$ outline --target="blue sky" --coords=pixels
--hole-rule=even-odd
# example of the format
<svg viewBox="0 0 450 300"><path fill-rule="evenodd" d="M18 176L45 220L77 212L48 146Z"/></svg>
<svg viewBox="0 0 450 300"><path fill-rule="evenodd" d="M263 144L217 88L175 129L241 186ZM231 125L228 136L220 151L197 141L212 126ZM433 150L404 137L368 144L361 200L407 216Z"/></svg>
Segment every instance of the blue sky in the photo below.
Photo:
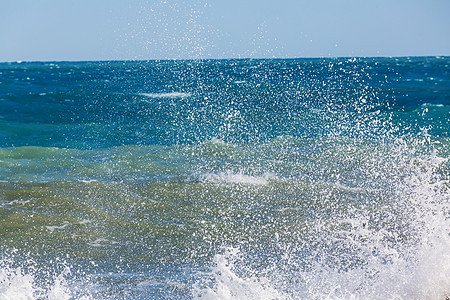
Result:
<svg viewBox="0 0 450 300"><path fill-rule="evenodd" d="M165 0L131 0L127 1L103 0L5 0L0 2L0 61L32 60L37 61L86 60L214 58L250 57L255 58L370 56L399 56L450 55L450 0L444 0L278 0Z"/></svg>

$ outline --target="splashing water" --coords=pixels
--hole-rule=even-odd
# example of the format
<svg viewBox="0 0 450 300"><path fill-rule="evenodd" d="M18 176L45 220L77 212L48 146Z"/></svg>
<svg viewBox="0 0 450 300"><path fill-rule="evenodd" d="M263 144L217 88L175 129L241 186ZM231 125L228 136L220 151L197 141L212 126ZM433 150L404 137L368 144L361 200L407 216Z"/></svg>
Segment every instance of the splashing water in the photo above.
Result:
<svg viewBox="0 0 450 300"><path fill-rule="evenodd" d="M303 241L304 235L298 240L285 242L281 240L279 234L275 233L274 240L280 252L279 257L262 267L249 266L250 257L234 248L225 248L225 254L217 254L213 260L214 267L211 272L213 283L210 287L198 289L200 298L213 299L447 299L450 285L450 234L449 201L448 160L437 157L435 153L431 155L418 157L408 155L409 150L397 150L403 166L392 166L396 168L409 169L410 175L392 180L393 190L391 201L386 208L376 211L367 208L363 210L359 208L333 220L322 220L310 229L314 235L313 240Z"/></svg>
<svg viewBox="0 0 450 300"><path fill-rule="evenodd" d="M194 299L445 299L450 294L450 244L449 87L448 58L179 61L84 63L40 63L0 64L0 227L1 254L0 272L0 299Z"/></svg>
<svg viewBox="0 0 450 300"><path fill-rule="evenodd" d="M90 295L80 293L79 288L70 285L68 279L70 276L70 269L66 267L59 275L50 275L51 278L46 282L42 282L42 271L38 271L36 266L29 266L25 268L12 266L15 264L11 259L3 259L0 268L0 299L19 299L47 299L51 300L70 299L76 298L86 300L91 299Z"/></svg>

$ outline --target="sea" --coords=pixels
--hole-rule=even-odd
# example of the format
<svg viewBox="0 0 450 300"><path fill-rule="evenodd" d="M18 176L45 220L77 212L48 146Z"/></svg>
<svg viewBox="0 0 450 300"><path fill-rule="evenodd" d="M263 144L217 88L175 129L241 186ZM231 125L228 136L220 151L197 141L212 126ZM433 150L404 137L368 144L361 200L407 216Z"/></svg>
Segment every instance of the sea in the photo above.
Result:
<svg viewBox="0 0 450 300"><path fill-rule="evenodd" d="M450 299L450 57L259 59L56 62L22 62L0 63L0 299L387 299Z"/></svg>

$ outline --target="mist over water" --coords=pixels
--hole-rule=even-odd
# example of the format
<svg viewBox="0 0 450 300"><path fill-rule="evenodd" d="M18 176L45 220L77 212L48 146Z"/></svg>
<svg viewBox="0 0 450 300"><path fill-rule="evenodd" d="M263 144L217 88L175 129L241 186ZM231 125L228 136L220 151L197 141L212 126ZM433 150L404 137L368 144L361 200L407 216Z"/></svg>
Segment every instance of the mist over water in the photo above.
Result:
<svg viewBox="0 0 450 300"><path fill-rule="evenodd" d="M450 212L449 143L450 89L449 58L412 58L172 61L0 64L0 299L155 299L445 299L450 292Z"/></svg>

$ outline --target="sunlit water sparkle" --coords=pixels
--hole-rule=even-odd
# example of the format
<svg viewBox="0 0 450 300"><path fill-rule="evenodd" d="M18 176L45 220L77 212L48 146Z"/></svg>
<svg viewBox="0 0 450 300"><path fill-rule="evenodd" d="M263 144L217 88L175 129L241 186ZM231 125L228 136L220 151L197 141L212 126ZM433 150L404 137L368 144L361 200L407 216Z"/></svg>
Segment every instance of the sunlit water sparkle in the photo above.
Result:
<svg viewBox="0 0 450 300"><path fill-rule="evenodd" d="M1 242L0 299L320 299L445 299L450 294L450 175L449 171L450 89L449 58L420 58L170 61L0 64L0 236Z"/></svg>

